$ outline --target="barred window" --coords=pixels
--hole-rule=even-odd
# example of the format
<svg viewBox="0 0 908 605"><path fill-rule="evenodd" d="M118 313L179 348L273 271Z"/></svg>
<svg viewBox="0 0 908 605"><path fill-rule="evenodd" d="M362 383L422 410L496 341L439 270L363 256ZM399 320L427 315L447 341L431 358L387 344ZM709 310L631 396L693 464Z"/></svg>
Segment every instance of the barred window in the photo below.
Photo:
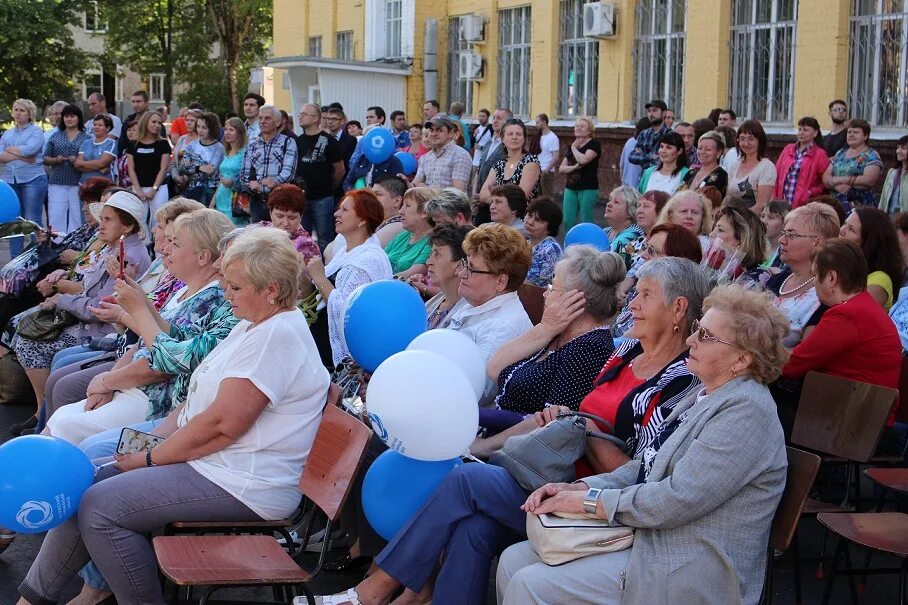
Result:
<svg viewBox="0 0 908 605"><path fill-rule="evenodd" d="M150 101L164 101L164 92L165 74L161 73L153 73L148 75L148 83L147 88L149 95Z"/></svg>
<svg viewBox="0 0 908 605"><path fill-rule="evenodd" d="M402 0L385 0L385 15L386 19L385 30L385 58L399 58L403 56L402 51L401 36L403 16L402 11Z"/></svg>
<svg viewBox="0 0 908 605"><path fill-rule="evenodd" d="M635 95L634 105L637 117L645 115L645 104L653 99L661 99L679 115L683 114L683 79L686 36L685 28L687 0L641 0L636 6L634 57Z"/></svg>
<svg viewBox="0 0 908 605"><path fill-rule="evenodd" d="M308 43L309 50L308 55L314 57L322 57L322 36L314 36L309 38Z"/></svg>
<svg viewBox="0 0 908 605"><path fill-rule="evenodd" d="M497 98L498 106L510 109L516 115L529 116L531 74L530 70L531 58L531 10L528 5L499 11L498 93Z"/></svg>
<svg viewBox="0 0 908 605"><path fill-rule="evenodd" d="M353 31L341 31L336 33L336 58L344 60L353 60L354 56L353 47Z"/></svg>
<svg viewBox="0 0 908 605"><path fill-rule="evenodd" d="M850 66L849 75L850 115L863 118L875 125L883 126L908 127L908 50L908 4L903 0L854 0L850 22Z"/></svg>
<svg viewBox="0 0 908 605"><path fill-rule="evenodd" d="M465 115L472 115L473 82L459 77L459 61L462 54L472 52L472 44L463 40L460 30L464 16L456 16L449 19L448 24L447 59L447 108L453 101L459 101L465 104Z"/></svg>
<svg viewBox="0 0 908 605"><path fill-rule="evenodd" d="M732 5L732 22L730 42L730 62L729 105L737 114L767 122L790 122L792 118L792 84L794 77L794 59L797 7L797 0L736 0Z"/></svg>
<svg viewBox="0 0 908 605"><path fill-rule="evenodd" d="M566 117L585 115L594 117L597 113L598 62L599 52L599 40L583 37L583 5L586 0L560 0L560 27L558 91L557 112L559 116Z"/></svg>

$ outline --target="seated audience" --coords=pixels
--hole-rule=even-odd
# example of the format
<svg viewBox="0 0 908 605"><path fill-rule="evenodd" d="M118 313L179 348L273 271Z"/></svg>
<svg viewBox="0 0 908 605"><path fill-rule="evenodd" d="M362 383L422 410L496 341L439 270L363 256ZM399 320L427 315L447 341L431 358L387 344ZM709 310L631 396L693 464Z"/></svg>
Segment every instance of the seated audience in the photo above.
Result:
<svg viewBox="0 0 908 605"><path fill-rule="evenodd" d="M697 170L689 170L683 180L681 189L699 190L708 186L715 187L720 193L723 198L727 192L728 176L719 163L726 146L725 141L720 133L709 131L703 134L698 140L696 153L700 165Z"/></svg>
<svg viewBox="0 0 908 605"><path fill-rule="evenodd" d="M427 264L429 281L440 291L425 303L428 319L428 329L445 328L452 312L462 300L459 292L461 263L466 257L463 248L463 240L472 229L472 225L451 225L435 227L429 236L432 248ZM410 283L422 294L427 293L427 285L421 280L414 280Z"/></svg>
<svg viewBox="0 0 908 605"><path fill-rule="evenodd" d="M636 224L637 206L641 195L631 187L621 186L612 191L606 205L605 217L608 227L604 231L608 238L610 250L620 255L625 264L626 269L630 268L634 254L639 247L639 243L645 235L643 229Z"/></svg>
<svg viewBox="0 0 908 605"><path fill-rule="evenodd" d="M699 238L702 246L707 240L708 234L712 231L713 223L713 212L710 202L700 193L693 191L682 191L671 197L660 214L657 224L668 223L678 224L684 227Z"/></svg>
<svg viewBox="0 0 908 605"><path fill-rule="evenodd" d="M889 311L889 314L897 328L902 342L903 351L908 352L908 284L904 278L901 284L898 298ZM893 223L895 227L900 250L903 261L908 267L908 212L900 212L893 217Z"/></svg>
<svg viewBox="0 0 908 605"><path fill-rule="evenodd" d="M905 279L905 264L902 257L895 228L889 216L878 208L862 206L854 209L841 227L840 236L856 243L862 249L869 271L867 282L867 291L886 311L890 309Z"/></svg>
<svg viewBox="0 0 908 605"><path fill-rule="evenodd" d="M400 212L403 230L397 235L385 246L384 250L388 257L395 277L405 279L418 274L426 274L426 262L430 253L430 245L428 235L432 228L424 209L426 202L434 196L434 191L426 187L417 187L406 191Z"/></svg>
<svg viewBox="0 0 908 605"><path fill-rule="evenodd" d="M267 198L267 204L271 221L262 221L261 224L266 227L271 226L285 231L289 236L291 241L299 256L302 263L307 264L310 259L320 256L320 251L316 242L302 226L302 218L306 208L306 200L305 193L297 185L290 183L285 183L275 186Z"/></svg>
<svg viewBox="0 0 908 605"><path fill-rule="evenodd" d="M798 121L797 142L786 145L776 163L776 179L773 197L788 203L794 208L806 204L812 198L825 193L825 187L823 183L823 176L829 164L829 160L822 146L822 136L819 123L812 117L804 117Z"/></svg>
<svg viewBox="0 0 908 605"><path fill-rule="evenodd" d="M729 181L727 197L739 197L758 215L772 196L776 183L776 167L766 156L768 141L765 131L759 121L751 119L744 122L737 131L737 149L739 157L736 163L728 169Z"/></svg>
<svg viewBox="0 0 908 605"><path fill-rule="evenodd" d="M569 484L547 484L529 496L522 509L531 514L589 512L614 524L636 529L632 548L585 557L557 566L543 564L528 542L517 543L502 554L497 571L498 602L507 605L562 603L600 605L604 603L757 603L763 590L768 542L773 518L786 482L787 459L783 434L766 384L775 379L787 355L781 341L788 322L762 295L725 285L711 294L704 303L705 315L692 329L688 369L704 383L699 392L690 392L676 407L642 458L631 460L616 470ZM588 511L585 500L596 502Z"/></svg>
<svg viewBox="0 0 908 605"><path fill-rule="evenodd" d="M876 195L873 191L882 173L882 162L878 152L867 145L871 130L870 124L865 120L855 118L848 123L846 139L847 147L838 151L833 157L823 176L823 183L834 197L845 206L846 210L859 205L877 205Z"/></svg>
<svg viewBox="0 0 908 605"><path fill-rule="evenodd" d="M689 171L683 138L677 132L669 131L659 139L658 164L644 169L638 187L640 194L653 190L663 191L671 195L678 190Z"/></svg>
<svg viewBox="0 0 908 605"><path fill-rule="evenodd" d="M563 250L556 239L560 229L563 217L562 210L550 197L538 197L529 204L524 222L524 229L532 249L532 263L525 283L541 287L548 287L552 282L556 265L563 255Z"/></svg>
<svg viewBox="0 0 908 605"><path fill-rule="evenodd" d="M711 237L715 238L730 250L740 251L743 255L739 269L732 275L727 276L746 289L762 290L771 274L759 267L765 258L766 248L765 226L758 216L748 210L743 210L730 206L724 206L718 211Z"/></svg>
<svg viewBox="0 0 908 605"><path fill-rule="evenodd" d="M660 214L671 197L665 192L653 190L642 194L638 200L635 221L638 227L642 229L647 236L656 225Z"/></svg>
<svg viewBox="0 0 908 605"><path fill-rule="evenodd" d="M760 217L766 229L766 238L768 246L766 259L760 267L774 271L781 270L784 265L779 254L781 233L784 227L784 221L791 208L790 204L777 200L772 200L765 206L761 213Z"/></svg>
<svg viewBox="0 0 908 605"><path fill-rule="evenodd" d="M908 211L908 134L898 140L896 148L896 161L894 167L889 169L885 178L880 199L880 209L893 216L902 211Z"/></svg>
<svg viewBox="0 0 908 605"><path fill-rule="evenodd" d="M378 245L383 248L404 229L400 212L404 195L408 187L408 183L403 179L395 175L380 175L376 180L371 191L381 204L383 209L383 220L375 232L373 237ZM334 239L325 247L324 256L326 263L332 261L336 248L346 246L343 235L336 235Z"/></svg>
<svg viewBox="0 0 908 605"><path fill-rule="evenodd" d="M425 211L431 223L437 226L444 224L453 224L461 226L471 225L472 211L469 198L466 193L458 189L452 187L443 189L425 204Z"/></svg>
<svg viewBox="0 0 908 605"><path fill-rule="evenodd" d="M522 189L514 185L506 184L491 188L489 195L489 208L492 221L499 224L524 232L524 218L527 206L527 198Z"/></svg>

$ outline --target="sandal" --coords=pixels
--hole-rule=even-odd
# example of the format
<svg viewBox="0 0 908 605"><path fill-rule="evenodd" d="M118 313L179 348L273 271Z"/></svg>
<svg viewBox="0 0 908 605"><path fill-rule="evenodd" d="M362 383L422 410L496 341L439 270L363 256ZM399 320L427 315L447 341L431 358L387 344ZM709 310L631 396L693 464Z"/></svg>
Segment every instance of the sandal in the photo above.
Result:
<svg viewBox="0 0 908 605"><path fill-rule="evenodd" d="M315 596L315 601L317 605L340 605L344 604L357 605L362 605L355 587L349 589L344 593L338 593L333 595L321 596ZM308 603L306 596L299 596L294 598L292 605L307 605Z"/></svg>

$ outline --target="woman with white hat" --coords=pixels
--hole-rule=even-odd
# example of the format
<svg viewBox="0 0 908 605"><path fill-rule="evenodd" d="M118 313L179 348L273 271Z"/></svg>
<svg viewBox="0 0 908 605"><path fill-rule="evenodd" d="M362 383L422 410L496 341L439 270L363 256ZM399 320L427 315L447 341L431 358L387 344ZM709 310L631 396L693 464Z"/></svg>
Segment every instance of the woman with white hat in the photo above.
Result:
<svg viewBox="0 0 908 605"><path fill-rule="evenodd" d="M59 350L81 343L84 337L100 337L112 331L110 324L102 323L89 311L89 307L98 307L101 299L112 294L114 290L115 280L108 274L105 259L109 256L117 257L121 235L123 239L124 265L131 267L135 275L143 275L151 261L144 243L146 206L134 194L120 190L110 197L100 211L98 238L104 245L99 254L99 261L83 275L83 291L78 294L56 294L48 298L30 312L36 312L42 309L55 309L68 312L78 320L74 324L64 328L56 338L49 340L32 340L17 334L13 340L13 348L32 385L39 405L44 398L44 392L52 358Z"/></svg>

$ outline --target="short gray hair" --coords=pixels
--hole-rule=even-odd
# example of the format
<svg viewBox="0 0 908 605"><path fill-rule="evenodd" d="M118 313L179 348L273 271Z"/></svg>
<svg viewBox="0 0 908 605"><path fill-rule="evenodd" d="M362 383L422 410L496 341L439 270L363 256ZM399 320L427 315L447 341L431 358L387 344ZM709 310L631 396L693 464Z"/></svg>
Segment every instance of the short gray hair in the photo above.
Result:
<svg viewBox="0 0 908 605"><path fill-rule="evenodd" d="M279 110L272 104L264 104L259 109L259 114L263 111L270 111L274 119L281 115Z"/></svg>
<svg viewBox="0 0 908 605"><path fill-rule="evenodd" d="M690 334L692 322L702 316L702 308L704 300L711 290L711 286L705 273L699 265L688 259L677 257L663 257L653 259L643 264L637 272L638 281L647 278L655 279L662 287L666 305L669 305L678 298L684 298L688 304L684 325L680 327L685 337Z"/></svg>
<svg viewBox="0 0 908 605"><path fill-rule="evenodd" d="M434 197L426 202L424 212L428 215L443 214L455 219L458 213L462 214L467 221L470 221L472 212L470 201L465 192L459 189L452 187L448 187L443 189Z"/></svg>
<svg viewBox="0 0 908 605"><path fill-rule="evenodd" d="M274 300L278 308L291 308L295 306L298 298L298 280L300 269L299 257L285 231L272 227L259 227L255 229L247 230L237 238L224 254L221 273L225 273L229 266L235 262L243 263L246 277L250 282L257 293L263 291L271 282L277 285L278 293Z"/></svg>
<svg viewBox="0 0 908 605"><path fill-rule="evenodd" d="M556 264L556 271L560 266L564 271L565 290L577 289L584 294L586 301L586 311L596 319L604 321L615 316L618 311L618 303L617 288L627 275L624 261L617 253L609 251L603 253L593 246L583 245L576 245L568 248L563 259Z"/></svg>
<svg viewBox="0 0 908 605"><path fill-rule="evenodd" d="M610 192L610 197L615 197L624 201L626 205L628 217L631 223L637 224L636 214L637 208L641 195L637 189L624 185L617 187Z"/></svg>

